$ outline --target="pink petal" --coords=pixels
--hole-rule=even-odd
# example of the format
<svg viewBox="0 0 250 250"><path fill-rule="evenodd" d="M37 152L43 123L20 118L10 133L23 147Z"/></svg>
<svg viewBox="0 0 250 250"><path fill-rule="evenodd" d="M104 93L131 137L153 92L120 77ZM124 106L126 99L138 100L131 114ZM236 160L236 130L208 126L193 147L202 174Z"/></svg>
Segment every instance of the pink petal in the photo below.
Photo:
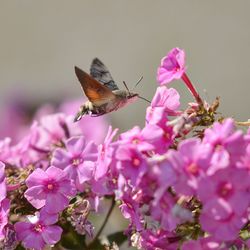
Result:
<svg viewBox="0 0 250 250"><path fill-rule="evenodd" d="M42 250L44 248L45 244L45 243L40 233L33 233L31 230L30 233L27 237L24 238L26 239L23 239L23 243L24 247L29 248L31 248L35 250Z"/></svg>
<svg viewBox="0 0 250 250"><path fill-rule="evenodd" d="M46 227L46 229L42 234L42 236L45 242L49 245L53 245L55 244L60 240L63 229L58 226L54 225L56 226L50 226Z"/></svg>
<svg viewBox="0 0 250 250"><path fill-rule="evenodd" d="M29 187L40 185L43 185L44 181L46 181L48 178L48 176L46 172L39 168L38 168L33 171L35 172L32 172L26 180L26 185Z"/></svg>
<svg viewBox="0 0 250 250"><path fill-rule="evenodd" d="M34 186L29 188L24 194L25 197L35 208L39 209L45 205L45 200L47 195L46 194L43 190L44 186L40 186L42 185L38 186Z"/></svg>
<svg viewBox="0 0 250 250"><path fill-rule="evenodd" d="M72 156L76 156L80 155L83 151L86 145L86 141L84 137L82 136L80 137L73 137L69 139L66 143L66 147L69 152L70 152Z"/></svg>
<svg viewBox="0 0 250 250"><path fill-rule="evenodd" d="M56 213L62 211L66 206L67 208L68 202L69 204L69 199L60 193L57 193L55 194L52 193L48 195L46 200L46 204L45 208L48 213Z"/></svg>

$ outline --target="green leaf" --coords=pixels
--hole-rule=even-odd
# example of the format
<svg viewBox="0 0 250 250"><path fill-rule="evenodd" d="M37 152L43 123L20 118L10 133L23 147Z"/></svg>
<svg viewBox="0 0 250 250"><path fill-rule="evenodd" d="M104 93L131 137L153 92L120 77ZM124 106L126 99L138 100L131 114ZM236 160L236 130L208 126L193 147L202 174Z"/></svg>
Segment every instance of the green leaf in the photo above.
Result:
<svg viewBox="0 0 250 250"><path fill-rule="evenodd" d="M72 228L70 231L69 231L65 234L63 234L63 237L62 237L60 242L62 246L68 249L75 250L83 250L86 245L85 241L85 237L84 235L80 235L76 233Z"/></svg>
<svg viewBox="0 0 250 250"><path fill-rule="evenodd" d="M111 234L108 236L107 237L111 245L112 243L113 242L114 242L119 246L123 244L127 239L127 236L123 234L125 233L123 231L119 231L121 232L118 232Z"/></svg>
<svg viewBox="0 0 250 250"><path fill-rule="evenodd" d="M105 250L105 248L104 247L98 239L95 240L95 241L88 246L89 247L85 249L91 250L93 249L96 250Z"/></svg>
<svg viewBox="0 0 250 250"><path fill-rule="evenodd" d="M19 244L15 249L18 250L25 250L25 248Z"/></svg>

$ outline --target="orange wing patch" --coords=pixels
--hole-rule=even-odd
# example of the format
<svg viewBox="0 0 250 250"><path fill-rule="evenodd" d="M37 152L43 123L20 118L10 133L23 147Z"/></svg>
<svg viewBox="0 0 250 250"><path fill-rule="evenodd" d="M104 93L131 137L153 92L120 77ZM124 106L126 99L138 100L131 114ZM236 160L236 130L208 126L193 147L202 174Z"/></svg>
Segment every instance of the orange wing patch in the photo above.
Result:
<svg viewBox="0 0 250 250"><path fill-rule="evenodd" d="M95 106L99 106L108 102L114 99L116 97L115 96L110 89L103 85L93 78L88 74L79 68L75 66L75 72L85 94L91 103L92 102Z"/></svg>

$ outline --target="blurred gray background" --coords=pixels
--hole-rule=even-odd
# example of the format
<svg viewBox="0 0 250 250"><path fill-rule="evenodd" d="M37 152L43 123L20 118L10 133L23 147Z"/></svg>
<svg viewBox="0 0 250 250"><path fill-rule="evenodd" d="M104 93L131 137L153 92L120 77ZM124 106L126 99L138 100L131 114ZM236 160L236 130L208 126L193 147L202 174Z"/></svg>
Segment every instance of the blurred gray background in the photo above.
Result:
<svg viewBox="0 0 250 250"><path fill-rule="evenodd" d="M188 74L203 97L211 101L217 96L221 97L221 112L238 120L247 120L250 116L249 112L250 68L250 0L195 1L145 0L98 0L57 0L49 1L14 0L10 1L0 1L0 29L1 33L0 48L0 99L4 103L10 92L22 94L29 100L37 102L67 98L78 97L82 95L80 87L75 77L73 68L75 64L88 71L92 58L99 57L107 65L113 76L120 83L125 80L131 88L142 74L144 78L137 90L140 94L151 99L157 86L156 79L156 71L161 58L172 48L177 46L186 50ZM137 124L143 125L147 104L139 99L136 103L111 114L112 124L122 130L127 129ZM181 82L174 82L171 86L176 87L180 92L183 109L192 98Z"/></svg>

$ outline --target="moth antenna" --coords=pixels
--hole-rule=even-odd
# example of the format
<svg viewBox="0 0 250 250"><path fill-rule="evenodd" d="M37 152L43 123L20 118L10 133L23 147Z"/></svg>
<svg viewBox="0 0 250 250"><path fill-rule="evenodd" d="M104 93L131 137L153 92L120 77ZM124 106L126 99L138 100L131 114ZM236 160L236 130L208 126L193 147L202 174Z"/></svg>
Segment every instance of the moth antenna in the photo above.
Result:
<svg viewBox="0 0 250 250"><path fill-rule="evenodd" d="M136 83L132 90L134 90L143 79L143 77L142 75Z"/></svg>
<svg viewBox="0 0 250 250"><path fill-rule="evenodd" d="M138 96L138 98L139 98L146 101L147 102L151 104L151 102L147 99L141 96Z"/></svg>
<svg viewBox="0 0 250 250"><path fill-rule="evenodd" d="M127 85L125 81L123 81L123 83L125 87L129 93L130 95L130 92Z"/></svg>

